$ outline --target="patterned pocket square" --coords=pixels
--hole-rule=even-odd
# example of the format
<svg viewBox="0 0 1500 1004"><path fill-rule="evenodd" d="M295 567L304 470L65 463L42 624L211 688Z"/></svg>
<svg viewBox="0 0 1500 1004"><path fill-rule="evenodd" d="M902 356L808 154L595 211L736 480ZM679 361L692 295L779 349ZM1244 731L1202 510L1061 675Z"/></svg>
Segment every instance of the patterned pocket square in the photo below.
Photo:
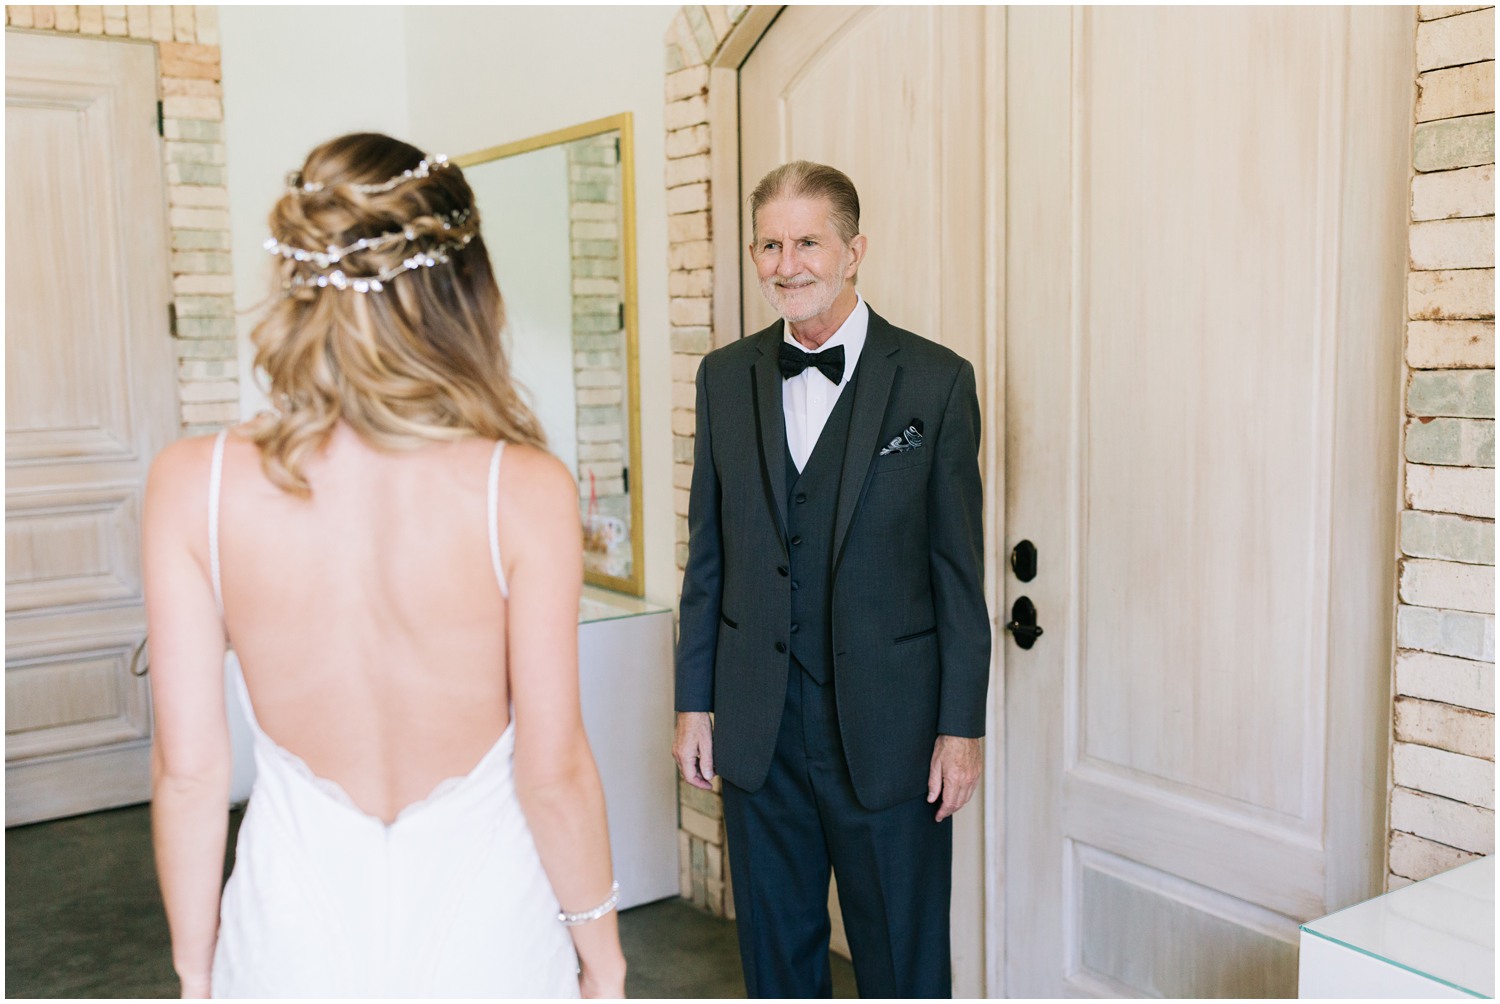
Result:
<svg viewBox="0 0 1500 1004"><path fill-rule="evenodd" d="M884 447L879 451L879 456L886 456L891 454L908 452L923 446L923 424L920 419L913 418L908 426L901 435L894 438Z"/></svg>

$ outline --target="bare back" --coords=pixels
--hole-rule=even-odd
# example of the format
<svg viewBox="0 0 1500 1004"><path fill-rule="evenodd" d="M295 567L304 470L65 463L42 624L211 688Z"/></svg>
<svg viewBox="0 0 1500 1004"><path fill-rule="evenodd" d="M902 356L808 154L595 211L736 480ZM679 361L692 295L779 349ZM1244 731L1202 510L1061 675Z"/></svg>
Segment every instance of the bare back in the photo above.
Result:
<svg viewBox="0 0 1500 1004"><path fill-rule="evenodd" d="M432 444L411 452L378 451L342 425L306 467L313 497L303 500L279 489L263 475L258 450L250 440L231 433L224 448L218 523L218 553L226 628L239 658L260 726L275 742L302 759L318 775L339 784L361 810L388 822L447 778L465 775L495 743L510 722L507 670L507 602L492 559L489 477L494 443L477 439Z"/></svg>

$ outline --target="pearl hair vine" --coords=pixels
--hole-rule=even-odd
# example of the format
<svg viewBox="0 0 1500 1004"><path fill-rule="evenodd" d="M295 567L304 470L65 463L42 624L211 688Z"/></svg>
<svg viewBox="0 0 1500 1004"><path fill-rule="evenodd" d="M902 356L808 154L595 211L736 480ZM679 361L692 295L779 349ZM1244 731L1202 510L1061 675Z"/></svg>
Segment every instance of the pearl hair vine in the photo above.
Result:
<svg viewBox="0 0 1500 1004"><path fill-rule="evenodd" d="M325 251L306 249L278 241L270 236L263 244L264 249L285 258L301 262L311 262L320 268L325 268L358 251L376 249L404 241L413 241L419 236L412 227L363 238L342 247L329 245ZM460 209L448 214L437 214L443 231L449 231L464 224L471 217L471 209Z"/></svg>
<svg viewBox="0 0 1500 1004"><path fill-rule="evenodd" d="M431 154L424 157L415 168L406 170L381 183L345 183L341 186L363 194L380 194L389 191L410 180L427 178L432 172L450 166L445 154ZM300 171L293 171L287 175L287 185L289 193L298 195L315 193L324 191L327 186L321 182L302 181Z"/></svg>
<svg viewBox="0 0 1500 1004"><path fill-rule="evenodd" d="M308 276L295 276L283 286L289 294L293 289L301 287L334 288L340 290L351 290L358 293L381 292L385 284L406 271L432 267L448 263L452 260L451 254L467 246L477 234L471 232L453 241L440 245L425 252L419 252L399 263L383 270L373 276L359 277L348 276L340 269Z"/></svg>
<svg viewBox="0 0 1500 1004"><path fill-rule="evenodd" d="M382 270L373 276L349 276L340 268L329 269L350 255L363 251L377 249L417 240L419 235L412 226L363 238L343 246L330 245L322 251L299 247L270 237L262 244L265 250L284 259L311 265L320 271L310 275L294 276L282 286L287 293L298 287L334 288L362 293L382 291L385 283L405 271L436 266L451 261L451 254L467 246L477 235L477 231L469 230L428 250L419 250L398 264ZM443 231L448 232L463 228L472 219L472 211L467 208L436 216Z"/></svg>

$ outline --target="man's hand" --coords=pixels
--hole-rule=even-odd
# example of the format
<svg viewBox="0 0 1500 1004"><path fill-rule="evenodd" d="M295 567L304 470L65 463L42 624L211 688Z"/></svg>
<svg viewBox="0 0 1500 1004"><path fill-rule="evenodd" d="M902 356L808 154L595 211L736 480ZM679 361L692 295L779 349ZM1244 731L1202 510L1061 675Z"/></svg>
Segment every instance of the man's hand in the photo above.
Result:
<svg viewBox="0 0 1500 1004"><path fill-rule="evenodd" d="M955 813L969 801L977 785L983 766L982 739L939 735L936 741L930 767L927 799L929 803L937 802L941 794L941 803L935 819L940 822ZM682 728L679 715L679 737Z"/></svg>
<svg viewBox="0 0 1500 1004"><path fill-rule="evenodd" d="M678 712L672 751L683 778L695 787L711 790L714 776L712 744L712 724L709 712Z"/></svg>

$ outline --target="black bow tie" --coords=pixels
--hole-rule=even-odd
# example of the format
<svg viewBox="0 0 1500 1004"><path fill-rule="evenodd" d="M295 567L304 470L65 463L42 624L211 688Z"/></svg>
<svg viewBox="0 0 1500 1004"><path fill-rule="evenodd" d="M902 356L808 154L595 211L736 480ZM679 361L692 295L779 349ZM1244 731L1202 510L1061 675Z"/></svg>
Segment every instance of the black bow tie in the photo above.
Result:
<svg viewBox="0 0 1500 1004"><path fill-rule="evenodd" d="M816 353L808 353L787 342L783 341L780 346L779 365L782 376L786 379L799 375L810 366L814 366L824 374L833 384L838 385L842 382L845 366L844 348L841 344Z"/></svg>

